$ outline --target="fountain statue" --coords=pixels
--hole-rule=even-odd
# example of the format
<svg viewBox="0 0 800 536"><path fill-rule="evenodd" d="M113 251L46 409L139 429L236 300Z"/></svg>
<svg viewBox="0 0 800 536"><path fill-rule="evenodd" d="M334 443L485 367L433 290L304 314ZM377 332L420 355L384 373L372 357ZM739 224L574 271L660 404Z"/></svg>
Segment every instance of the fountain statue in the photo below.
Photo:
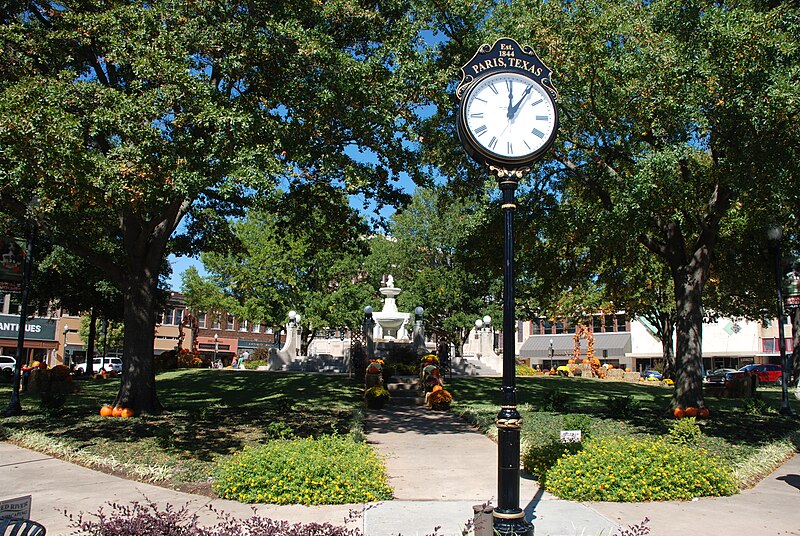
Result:
<svg viewBox="0 0 800 536"><path fill-rule="evenodd" d="M377 341L386 341L409 342L409 334L405 326L410 322L411 313L403 313L398 311L396 303L396 297L402 290L394 286L393 276L389 274L386 286L380 289L380 293L384 296L384 305L381 311L372 313L375 324L373 331L373 338Z"/></svg>

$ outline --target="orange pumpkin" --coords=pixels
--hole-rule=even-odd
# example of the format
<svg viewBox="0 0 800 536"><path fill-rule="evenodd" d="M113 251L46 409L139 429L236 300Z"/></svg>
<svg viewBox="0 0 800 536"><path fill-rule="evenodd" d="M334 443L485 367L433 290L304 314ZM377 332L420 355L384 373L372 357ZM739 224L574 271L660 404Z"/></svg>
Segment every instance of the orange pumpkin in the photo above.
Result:
<svg viewBox="0 0 800 536"><path fill-rule="evenodd" d="M125 418L130 418L135 416L135 410L132 408L122 408L120 413L120 417Z"/></svg>
<svg viewBox="0 0 800 536"><path fill-rule="evenodd" d="M626 366L625 371L627 373L631 372L631 370L628 366L627 368Z"/></svg>
<svg viewBox="0 0 800 536"><path fill-rule="evenodd" d="M678 419L683 418L685 415L685 410L679 407L675 407L677 408L674 408L673 413L674 417Z"/></svg>
<svg viewBox="0 0 800 536"><path fill-rule="evenodd" d="M112 415L114 417L120 417L121 413L123 408L120 406L116 406L113 408Z"/></svg>
<svg viewBox="0 0 800 536"><path fill-rule="evenodd" d="M698 408L694 407L687 407L685 411L686 418L687 417L697 417L698 415Z"/></svg>
<svg viewBox="0 0 800 536"><path fill-rule="evenodd" d="M113 408L109 405L102 405L100 409L100 416L105 417L109 417L113 415Z"/></svg>
<svg viewBox="0 0 800 536"><path fill-rule="evenodd" d="M440 391L438 390L443 390L443 387L440 385L435 385L432 389L433 392Z"/></svg>
<svg viewBox="0 0 800 536"><path fill-rule="evenodd" d="M710 410L708 408L704 407L698 410L698 414L700 418L708 418L710 414Z"/></svg>

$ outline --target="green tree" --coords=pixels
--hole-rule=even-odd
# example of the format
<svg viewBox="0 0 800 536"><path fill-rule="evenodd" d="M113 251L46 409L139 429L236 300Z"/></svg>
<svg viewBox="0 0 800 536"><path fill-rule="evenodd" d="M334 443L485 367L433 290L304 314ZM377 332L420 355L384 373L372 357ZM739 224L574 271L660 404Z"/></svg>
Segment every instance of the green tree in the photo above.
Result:
<svg viewBox="0 0 800 536"><path fill-rule="evenodd" d="M91 320L91 315L85 313L81 318L79 333L82 340L87 341L86 345L87 351L87 363L91 361L91 357L96 353L103 356L103 350L117 351L121 350L123 346L124 336L124 327L121 322L100 318L95 319L95 333L100 334L95 340L94 348L89 348L89 335Z"/></svg>
<svg viewBox="0 0 800 536"><path fill-rule="evenodd" d="M158 280L174 231L188 214L187 235L174 240L174 247L190 252L225 246L227 215L238 214L256 191L270 191L279 179L289 183L325 180L350 193L374 199L379 206L404 200L394 182L402 170L419 179L414 163L416 106L422 101L416 87L430 87L431 74L422 61L427 51L417 41L423 20L413 15L411 1L386 0L370 3L351 2L277 1L221 4L205 0L191 3L12 3L5 6L0 23L4 54L0 61L0 204L22 221L29 198L39 196L38 220L50 238L99 267L124 295L125 372L116 403L152 413L162 409L156 393L152 354ZM357 158L359 149L371 152L373 160Z"/></svg>
<svg viewBox="0 0 800 536"><path fill-rule="evenodd" d="M349 206L347 197L338 189L324 182L294 185L289 191L270 200L269 207L251 208L244 219L233 224L233 231L239 247L236 251L204 253L201 258L209 276L200 279L195 270L184 275L184 290L193 309L209 311L226 311L242 319L282 326L290 309L298 310L305 325L303 351L313 338L316 329L327 327L346 327L357 329L363 316L361 309L369 299L369 290L361 281L361 267L367 254L367 234L369 230L362 218Z"/></svg>
<svg viewBox="0 0 800 536"><path fill-rule="evenodd" d="M540 172L555 179L553 185L563 193L562 202L585 204L585 211L604 221L608 240L638 240L669 269L675 303L677 336L675 405L695 406L702 402L701 355L703 292L711 273L712 260L722 246L724 222L739 205L743 216L752 215L748 228L766 227L753 208L772 205L774 214L786 210L780 199L797 180L798 120L798 90L796 66L800 58L798 8L793 2L739 2L734 5L696 0L666 0L648 3L593 0L547 3L530 0L499 6L487 24L486 35L511 34L534 47L555 72L554 80L561 94L562 127L556 147Z"/></svg>

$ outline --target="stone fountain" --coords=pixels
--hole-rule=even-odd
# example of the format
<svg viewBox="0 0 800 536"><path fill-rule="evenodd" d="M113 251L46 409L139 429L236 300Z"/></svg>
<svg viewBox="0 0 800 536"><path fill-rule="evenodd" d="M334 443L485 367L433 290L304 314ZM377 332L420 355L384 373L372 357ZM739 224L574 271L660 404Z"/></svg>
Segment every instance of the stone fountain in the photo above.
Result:
<svg viewBox="0 0 800 536"><path fill-rule="evenodd" d="M375 324L373 331L373 337L376 342L387 342L391 341L402 342L410 342L409 334L405 326L410 322L411 314L397 311L396 298L401 291L401 289L394 286L393 276L389 275L386 286L380 289L380 293L384 296L384 304L381 311L372 313Z"/></svg>

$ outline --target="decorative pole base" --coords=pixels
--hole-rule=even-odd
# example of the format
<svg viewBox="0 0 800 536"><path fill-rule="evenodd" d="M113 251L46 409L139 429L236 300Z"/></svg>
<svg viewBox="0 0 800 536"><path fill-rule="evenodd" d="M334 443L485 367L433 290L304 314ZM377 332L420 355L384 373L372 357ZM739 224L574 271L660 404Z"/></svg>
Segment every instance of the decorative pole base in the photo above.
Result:
<svg viewBox="0 0 800 536"><path fill-rule="evenodd" d="M495 534L505 536L534 536L534 526L524 519L524 512L520 512L519 517L510 518L502 517L498 517L498 513L496 511L492 513L494 517L493 529Z"/></svg>

